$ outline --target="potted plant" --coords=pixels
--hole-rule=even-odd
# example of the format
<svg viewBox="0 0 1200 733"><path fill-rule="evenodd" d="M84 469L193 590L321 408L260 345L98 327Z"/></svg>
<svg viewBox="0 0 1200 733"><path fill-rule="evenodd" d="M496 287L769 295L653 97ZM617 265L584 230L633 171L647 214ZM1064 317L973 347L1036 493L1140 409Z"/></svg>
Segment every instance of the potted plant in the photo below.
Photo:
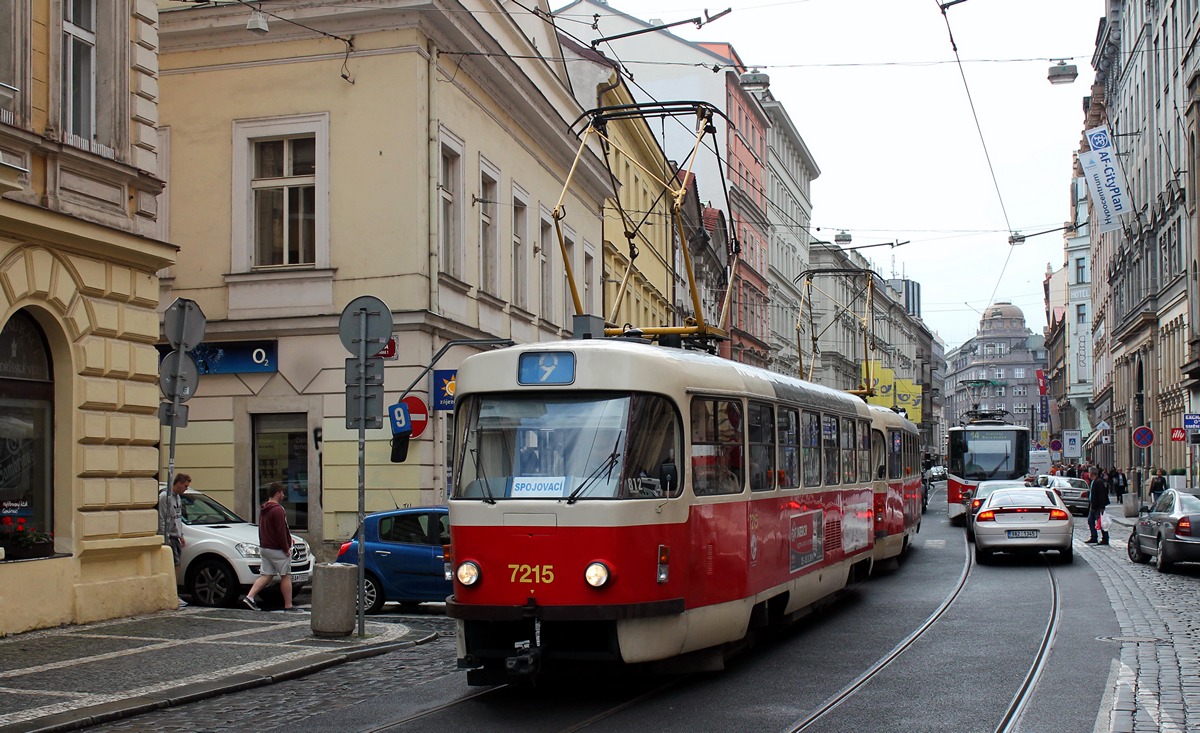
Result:
<svg viewBox="0 0 1200 733"><path fill-rule="evenodd" d="M5 547L5 560L27 559L42 557L48 557L54 554L54 542L51 534L38 529L34 524L29 522L23 517L14 518L10 516L4 516L0 521L0 541Z"/></svg>
<svg viewBox="0 0 1200 733"><path fill-rule="evenodd" d="M1167 480L1169 488L1176 489L1181 489L1185 488L1186 482L1186 470L1183 468L1173 468L1168 471Z"/></svg>

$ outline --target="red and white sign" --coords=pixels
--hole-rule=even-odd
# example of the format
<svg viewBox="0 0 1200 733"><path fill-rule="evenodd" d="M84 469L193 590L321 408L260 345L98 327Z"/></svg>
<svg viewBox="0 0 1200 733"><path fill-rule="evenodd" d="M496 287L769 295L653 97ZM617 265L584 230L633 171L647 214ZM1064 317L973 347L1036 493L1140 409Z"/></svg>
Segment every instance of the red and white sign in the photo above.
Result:
<svg viewBox="0 0 1200 733"><path fill-rule="evenodd" d="M387 343L385 345L379 352L375 354L373 358L381 358L387 360L397 360L398 358L396 339L393 337L388 339Z"/></svg>
<svg viewBox="0 0 1200 733"><path fill-rule="evenodd" d="M420 436L427 427L429 419L429 412L427 406L418 396L410 395L403 398L402 402L407 406L409 413L409 417L412 428L411 438L414 439Z"/></svg>
<svg viewBox="0 0 1200 733"><path fill-rule="evenodd" d="M1172 428L1170 436L1171 440L1175 442L1181 442L1186 440L1186 432L1183 428L1175 427L1177 428Z"/></svg>

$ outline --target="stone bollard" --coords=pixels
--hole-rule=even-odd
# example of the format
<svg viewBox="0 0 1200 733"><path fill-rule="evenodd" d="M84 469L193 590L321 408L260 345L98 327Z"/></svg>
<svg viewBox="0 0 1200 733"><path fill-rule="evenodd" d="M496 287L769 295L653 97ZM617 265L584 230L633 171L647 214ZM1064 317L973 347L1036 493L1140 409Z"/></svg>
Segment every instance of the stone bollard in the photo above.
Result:
<svg viewBox="0 0 1200 733"><path fill-rule="evenodd" d="M1138 516L1138 503L1139 499L1136 495L1127 493L1123 496L1122 501L1123 516L1128 518Z"/></svg>
<svg viewBox="0 0 1200 733"><path fill-rule="evenodd" d="M355 629L357 610L356 602L357 590L357 566L344 563L327 563L314 565L311 607L311 628L314 636L329 638L349 636Z"/></svg>

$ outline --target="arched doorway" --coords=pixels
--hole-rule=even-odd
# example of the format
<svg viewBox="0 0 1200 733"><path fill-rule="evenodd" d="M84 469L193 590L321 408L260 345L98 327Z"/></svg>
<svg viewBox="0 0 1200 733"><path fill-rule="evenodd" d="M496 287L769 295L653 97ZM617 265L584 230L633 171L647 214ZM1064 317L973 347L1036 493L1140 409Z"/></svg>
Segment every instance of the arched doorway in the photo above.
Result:
<svg viewBox="0 0 1200 733"><path fill-rule="evenodd" d="M10 528L23 519L24 526L47 532L53 530L53 442L54 388L51 355L44 332L31 315L23 310L13 314L0 331L0 521Z"/></svg>

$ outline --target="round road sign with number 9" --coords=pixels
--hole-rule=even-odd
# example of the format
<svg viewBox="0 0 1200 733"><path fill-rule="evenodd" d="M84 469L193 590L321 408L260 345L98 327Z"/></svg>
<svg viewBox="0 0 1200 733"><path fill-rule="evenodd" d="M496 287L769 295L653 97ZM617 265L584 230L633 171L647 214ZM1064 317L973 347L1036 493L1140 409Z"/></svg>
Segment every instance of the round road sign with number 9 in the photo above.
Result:
<svg viewBox="0 0 1200 733"><path fill-rule="evenodd" d="M1154 442L1154 432L1147 426L1138 426L1133 433L1133 441L1136 446L1143 448L1149 447Z"/></svg>
<svg viewBox="0 0 1200 733"><path fill-rule="evenodd" d="M420 436L428 425L429 415L428 408L418 396L410 395L403 398L402 402L408 407L410 422L412 429L411 438L414 439Z"/></svg>

